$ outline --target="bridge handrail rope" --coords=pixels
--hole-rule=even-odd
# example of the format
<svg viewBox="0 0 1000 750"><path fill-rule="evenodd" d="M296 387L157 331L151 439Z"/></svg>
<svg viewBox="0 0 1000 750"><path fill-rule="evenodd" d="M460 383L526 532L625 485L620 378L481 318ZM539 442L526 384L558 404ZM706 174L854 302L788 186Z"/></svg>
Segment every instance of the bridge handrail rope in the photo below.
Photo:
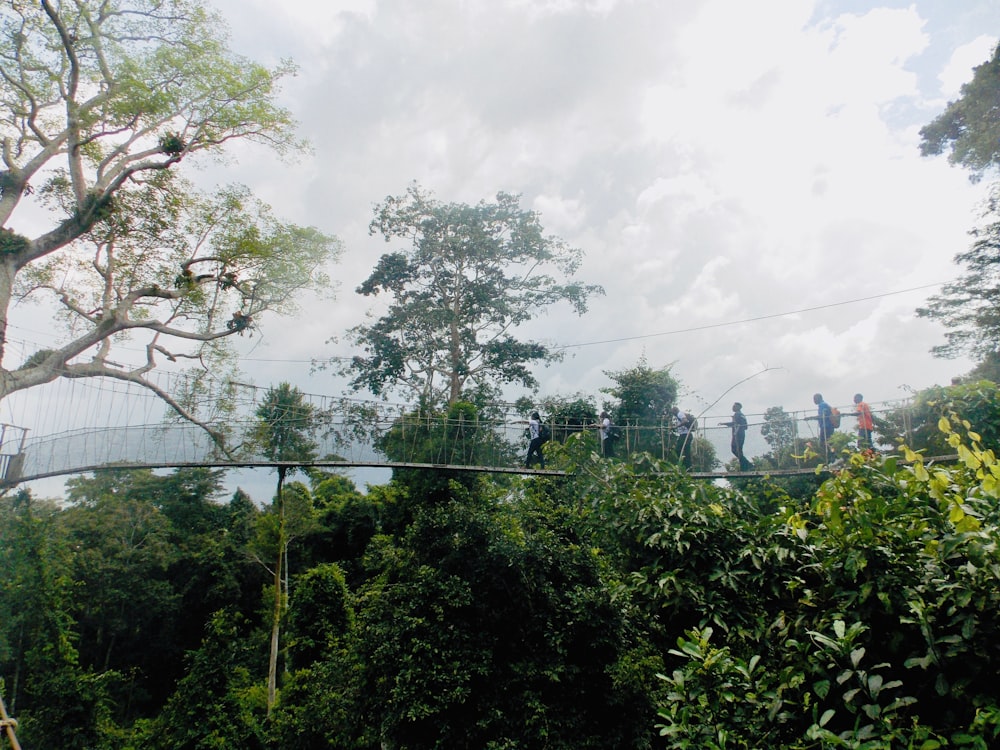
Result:
<svg viewBox="0 0 1000 750"><path fill-rule="evenodd" d="M528 443L525 422L508 408L497 407L495 419L480 414L452 416L440 412L378 402L321 397L321 408L315 408L306 421L286 425L310 433L315 442L317 462L340 466L471 466L507 471L521 466ZM77 427L45 436L10 423L0 424L0 472L7 484L108 466L269 466L252 437L260 419L231 417L214 423L225 432L235 454L224 455L201 427L177 418L93 428ZM651 424L627 421L619 426L624 434L618 456L643 449L662 459L677 458L678 437L672 417L667 415ZM702 416L697 427L692 453L693 468L721 476L726 470L697 464L700 459L707 460L710 444L720 465L729 462L729 428L718 423L727 417ZM786 448L817 440L816 424L812 410L783 413ZM746 454L751 459L774 451L764 438L762 414L749 414ZM596 428L582 420L548 418L554 442L564 441L570 434L588 432L597 446ZM805 451L786 450L785 462ZM796 458L791 468L807 468L806 462ZM245 412L253 414L257 400L245 405ZM849 432L851 423L848 416L842 431ZM904 425L911 427L904 409Z"/></svg>

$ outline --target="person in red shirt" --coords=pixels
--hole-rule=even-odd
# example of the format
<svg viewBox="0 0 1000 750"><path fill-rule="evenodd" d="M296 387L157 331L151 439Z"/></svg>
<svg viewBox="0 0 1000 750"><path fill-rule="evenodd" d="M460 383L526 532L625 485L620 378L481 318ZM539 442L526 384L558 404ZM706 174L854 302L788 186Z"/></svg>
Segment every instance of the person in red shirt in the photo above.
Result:
<svg viewBox="0 0 1000 750"><path fill-rule="evenodd" d="M868 404L864 401L862 393L856 393L853 400L857 411L852 413L857 419L858 446L859 450L867 450L873 447L872 440L872 436L874 428L874 424L871 410Z"/></svg>

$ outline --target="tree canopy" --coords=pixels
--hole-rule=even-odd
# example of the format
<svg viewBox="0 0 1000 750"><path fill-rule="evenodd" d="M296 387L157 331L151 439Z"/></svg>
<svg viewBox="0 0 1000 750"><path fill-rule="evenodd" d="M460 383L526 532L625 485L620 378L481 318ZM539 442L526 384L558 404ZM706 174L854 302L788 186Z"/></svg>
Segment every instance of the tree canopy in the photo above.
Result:
<svg viewBox="0 0 1000 750"><path fill-rule="evenodd" d="M972 230L973 243L968 250L956 254L955 260L964 270L956 280L942 286L940 293L929 298L926 305L916 310L919 316L937 320L945 326L945 342L930 349L936 356L953 357L966 353L984 362L996 357L1000 350L1000 246L1000 187L994 186L983 214L991 219L983 226Z"/></svg>
<svg viewBox="0 0 1000 750"><path fill-rule="evenodd" d="M376 210L369 232L382 235L388 241L407 239L411 247L383 255L370 276L356 290L363 296L390 295L387 311L374 321L354 327L350 335L365 353L354 357L347 368L354 389L367 389L377 395L399 388L428 402L457 402L467 390L513 383L532 388L538 383L528 367L556 359L557 353L543 343L520 340L513 334L517 326L544 313L550 305L567 301L579 315L586 311L589 296L603 293L602 287L557 279L571 275L577 270L583 253L544 233L537 213L520 209L518 196L499 192L495 202L478 204L442 203L415 183L402 196L388 197Z"/></svg>
<svg viewBox="0 0 1000 750"><path fill-rule="evenodd" d="M969 384L926 401L927 421L961 460L932 462L909 448L898 457L856 453L797 498L764 479L736 487L707 482L645 453L610 462L591 452L576 453L578 472L555 481L540 477L469 485L433 502L396 482L360 493L340 478L312 476L311 487L290 484L288 499L303 505L295 570L285 581L287 635L271 701L265 690L269 620L263 568L253 564L263 540L245 532L254 526L275 545L277 508L259 510L238 493L227 506L217 504L212 473L98 475L75 484L69 503L37 502L27 493L0 498L0 612L0 673L23 746L109 749L126 747L355 748L780 748L784 750L995 747L1000 734L1000 587L1000 516L997 509L999 467L987 423L998 413L995 390Z"/></svg>
<svg viewBox="0 0 1000 750"><path fill-rule="evenodd" d="M930 298L927 305L918 309L918 315L940 321L946 328L946 343L931 348L936 356L951 357L967 352L985 362L1000 351L1000 317L997 313L997 304L1000 299L1000 223L997 219L1000 197L995 185L986 203L985 225L972 231L973 243L967 251L956 254L955 262L966 269L957 280L943 286L940 293ZM946 110L921 130L921 153L926 156L948 152L949 162L969 169L973 180L977 181L1000 164L1000 119L996 116L1000 103L1000 44L989 60L974 68L972 80L962 86L960 97L947 105Z"/></svg>
<svg viewBox="0 0 1000 750"><path fill-rule="evenodd" d="M949 103L945 111L920 130L921 141L920 146L922 155L938 155L947 151L950 162L970 169L974 180L981 178L984 173L1000 164L1000 121L995 114L1000 103L1000 44L989 60L974 68L972 80L963 85L958 99Z"/></svg>
<svg viewBox="0 0 1000 750"><path fill-rule="evenodd" d="M251 331L266 310L287 310L293 291L325 284L320 265L337 253L336 240L315 230L282 223L242 187L226 188L204 197L173 173L176 164L199 153L221 156L227 142L244 139L264 143L282 153L301 149L290 114L276 103L277 83L294 69L289 62L270 70L228 50L221 18L199 0L83 0L42 3L8 2L0 10L0 365L0 397L62 377L103 376L131 380L157 391L146 375L162 359L195 361L218 354L222 339ZM7 328L11 305L27 299L54 305L66 322L68 343L37 351L11 366ZM142 334L147 357L135 366L117 366L109 356L112 343ZM52 221L30 237L13 226L38 226L39 208ZM178 401L167 399L180 413L191 416Z"/></svg>

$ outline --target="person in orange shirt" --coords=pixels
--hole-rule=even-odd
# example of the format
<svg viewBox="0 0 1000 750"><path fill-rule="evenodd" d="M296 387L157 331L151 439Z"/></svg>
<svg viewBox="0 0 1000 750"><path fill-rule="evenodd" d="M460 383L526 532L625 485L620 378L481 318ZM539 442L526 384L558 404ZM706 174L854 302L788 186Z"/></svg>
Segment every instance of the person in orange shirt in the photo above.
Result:
<svg viewBox="0 0 1000 750"><path fill-rule="evenodd" d="M851 414L857 418L858 448L861 451L873 448L872 437L874 428L874 424L871 410L868 404L864 401L862 393L856 393L853 399L857 411Z"/></svg>

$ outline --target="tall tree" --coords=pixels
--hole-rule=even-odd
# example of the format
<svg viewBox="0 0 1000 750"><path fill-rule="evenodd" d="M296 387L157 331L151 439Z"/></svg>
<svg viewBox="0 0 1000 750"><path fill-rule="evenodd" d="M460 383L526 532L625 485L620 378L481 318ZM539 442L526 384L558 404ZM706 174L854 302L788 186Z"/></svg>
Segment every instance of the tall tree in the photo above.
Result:
<svg viewBox="0 0 1000 750"><path fill-rule="evenodd" d="M254 435L260 453L269 460L282 463L307 462L315 460L317 445L310 435L319 425L319 415L300 390L286 382L282 382L276 387L269 388L256 412L257 420Z"/></svg>
<svg viewBox="0 0 1000 750"><path fill-rule="evenodd" d="M100 715L107 698L107 686L115 677L100 682L79 665L78 638L71 610L72 579L69 574L68 551L65 537L57 528L57 509L43 502L37 510L28 491L21 491L13 498L0 498L0 610L5 614L0 620L0 673L10 713L19 718L18 739L28 747L55 747L72 749L98 746L101 739Z"/></svg>
<svg viewBox="0 0 1000 750"><path fill-rule="evenodd" d="M604 371L615 385L600 390L616 399L617 403L606 404L616 424L629 426L627 450L634 452L646 451L662 457L666 455L674 437L670 429L670 409L676 404L679 387L679 383L670 371L670 366L655 368L650 367L643 356L634 367L619 371Z"/></svg>
<svg viewBox="0 0 1000 750"><path fill-rule="evenodd" d="M537 383L528 365L554 360L558 354L542 343L519 340L513 333L517 326L542 314L552 303L569 302L578 314L584 313L589 295L604 293L600 286L558 280L554 274L567 278L578 270L582 254L559 239L544 234L537 213L519 208L519 196L499 192L494 203L481 202L475 206L437 201L418 185L412 185L403 196L389 197L376 210L369 232L382 234L387 243L397 238L410 241L410 248L383 255L372 273L356 291L370 297L384 292L392 298L385 313L373 323L359 325L351 330L352 339L365 350L346 367L355 389L367 389L378 396L396 387L412 392L428 403L457 402L467 388L514 383L533 388Z"/></svg>
<svg viewBox="0 0 1000 750"><path fill-rule="evenodd" d="M652 425L659 424L670 412L670 408L676 403L679 384L670 371L670 367L653 368L648 365L644 357L635 366L626 370L604 372L616 385L601 390L619 401L615 408L615 415L619 422Z"/></svg>
<svg viewBox="0 0 1000 750"><path fill-rule="evenodd" d="M955 262L964 270L956 280L942 286L940 293L929 298L926 306L917 309L918 316L939 320L946 327L945 343L932 347L931 351L937 356L950 358L965 353L970 354L983 363L995 358L1000 351L1000 246L1000 186L994 186L987 200L984 216L992 218L983 226L972 230L973 243L969 249L955 255Z"/></svg>
<svg viewBox="0 0 1000 750"><path fill-rule="evenodd" d="M771 449L772 456L779 466L782 462L789 458L796 444L797 432L797 424L793 416L787 412L780 406L771 406L765 411L761 431L762 436Z"/></svg>
<svg viewBox="0 0 1000 750"><path fill-rule="evenodd" d="M930 298L927 305L916 310L919 316L939 320L947 328L946 343L932 348L934 355L945 357L968 353L984 362L1000 353L1000 316L996 312L1000 299L1000 196L995 185L986 203L985 225L972 231L973 243L970 249L955 256L955 262L966 270L955 282L944 285L940 293ZM970 170L973 181L977 181L1000 165L1000 119L996 114L1000 104L1000 44L989 60L974 68L972 80L963 85L958 99L949 103L943 113L921 129L921 154L938 155L947 152L950 162Z"/></svg>
<svg viewBox="0 0 1000 750"><path fill-rule="evenodd" d="M171 171L182 160L199 153L220 155L227 142L246 139L266 144L283 153L300 149L289 113L275 103L278 81L294 69L288 62L270 70L228 50L222 20L200 0L42 0L38 3L11 2L0 7L0 382L0 397L63 377L100 376L132 380L158 392L183 415L194 416L144 376L163 358L201 357L212 343L248 331L262 312L287 305L292 291L323 282L318 266L337 245L319 232L279 223L241 188L224 190L210 198L199 197ZM26 298L54 303L67 320L68 344L35 352L23 362L9 363L7 327L11 305ZM139 365L122 368L109 359L111 343L128 333L145 336L146 358ZM54 221L33 238L16 232L12 223L33 224L42 208Z"/></svg>
<svg viewBox="0 0 1000 750"><path fill-rule="evenodd" d="M318 422L313 406L306 402L302 392L284 381L276 388L269 389L257 410L258 424L256 434L264 456L279 463L275 504L277 513L276 562L274 569L273 603L268 678L267 708L270 715L276 701L277 665L279 648L280 626L285 604L282 594L282 579L286 565L287 547L290 540L284 497L284 485L289 463L311 461L315 459L316 445L309 435Z"/></svg>

